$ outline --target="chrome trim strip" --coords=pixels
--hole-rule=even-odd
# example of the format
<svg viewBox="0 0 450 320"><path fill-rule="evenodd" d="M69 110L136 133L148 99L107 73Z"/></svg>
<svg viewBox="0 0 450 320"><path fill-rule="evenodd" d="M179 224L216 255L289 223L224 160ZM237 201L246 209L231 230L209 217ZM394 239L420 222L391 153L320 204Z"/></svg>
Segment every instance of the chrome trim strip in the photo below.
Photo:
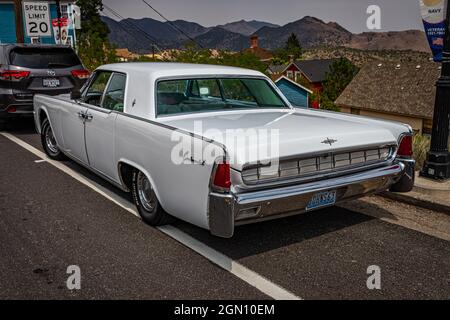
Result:
<svg viewBox="0 0 450 320"><path fill-rule="evenodd" d="M318 192L326 190L339 188L348 185L363 182L369 180L386 176L394 176L399 175L404 172L405 164L400 163L387 167L380 168L373 170L353 175L333 179L323 180L316 182L294 186L277 189L257 191L255 192L236 195L236 203L240 205L246 205L252 203L270 201L282 197L289 197L311 192Z"/></svg>
<svg viewBox="0 0 450 320"><path fill-rule="evenodd" d="M361 197L368 194L385 190L401 179L405 171L405 166L402 162L364 172L353 175L286 187L243 193L234 193L226 195L211 192L209 196L209 206L208 215L210 231L213 235L228 238L234 234L234 226L264 220L273 219L284 216L303 213L312 196L317 192L332 190L336 190L337 194L336 203L347 200ZM238 214L252 208L258 208L258 216L240 219Z"/></svg>

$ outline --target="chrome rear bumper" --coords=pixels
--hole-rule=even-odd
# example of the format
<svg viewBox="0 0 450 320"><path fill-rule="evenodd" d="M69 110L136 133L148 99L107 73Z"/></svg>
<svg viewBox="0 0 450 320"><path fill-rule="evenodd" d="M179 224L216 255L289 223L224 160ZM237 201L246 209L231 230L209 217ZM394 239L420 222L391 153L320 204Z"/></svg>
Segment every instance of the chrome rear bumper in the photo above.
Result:
<svg viewBox="0 0 450 320"><path fill-rule="evenodd" d="M211 193L209 197L209 222L210 232L214 235L227 238L233 236L235 225L242 224L305 212L308 204L314 194L321 191L336 190L336 203L341 201L360 197L372 193L383 191L400 181L410 169L412 161L407 163L399 162L383 167L341 177L284 187L236 194L229 194Z"/></svg>

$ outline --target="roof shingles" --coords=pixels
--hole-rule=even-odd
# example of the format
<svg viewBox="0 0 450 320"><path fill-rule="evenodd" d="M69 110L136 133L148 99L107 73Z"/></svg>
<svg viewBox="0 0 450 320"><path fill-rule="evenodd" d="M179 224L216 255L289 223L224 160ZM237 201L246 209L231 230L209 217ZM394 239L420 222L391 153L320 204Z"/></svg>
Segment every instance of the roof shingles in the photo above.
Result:
<svg viewBox="0 0 450 320"><path fill-rule="evenodd" d="M389 62L378 63L380 62L366 64L359 72L335 102L337 106L344 107L350 107L358 109L423 118L432 120L435 95L435 84L440 75L440 70L439 65L433 62L419 63L415 63L411 62L399 64Z"/></svg>

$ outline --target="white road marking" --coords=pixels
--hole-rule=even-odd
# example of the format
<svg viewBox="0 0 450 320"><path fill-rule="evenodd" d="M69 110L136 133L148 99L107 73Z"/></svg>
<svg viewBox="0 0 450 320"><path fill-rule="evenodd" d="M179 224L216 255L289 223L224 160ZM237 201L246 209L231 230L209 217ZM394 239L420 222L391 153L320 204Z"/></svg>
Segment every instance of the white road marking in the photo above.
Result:
<svg viewBox="0 0 450 320"><path fill-rule="evenodd" d="M168 236L184 245L230 273L274 299L279 300L302 300L297 296L237 262L187 234L175 227L168 225L157 228ZM28 151L82 183L132 214L140 218L133 204L92 180L81 175L72 169L60 162L54 161L48 158L46 154L11 134L0 131L0 134L22 147Z"/></svg>
<svg viewBox="0 0 450 320"><path fill-rule="evenodd" d="M36 163L40 163L45 162L47 161L42 159L41 160L37 160L33 161Z"/></svg>

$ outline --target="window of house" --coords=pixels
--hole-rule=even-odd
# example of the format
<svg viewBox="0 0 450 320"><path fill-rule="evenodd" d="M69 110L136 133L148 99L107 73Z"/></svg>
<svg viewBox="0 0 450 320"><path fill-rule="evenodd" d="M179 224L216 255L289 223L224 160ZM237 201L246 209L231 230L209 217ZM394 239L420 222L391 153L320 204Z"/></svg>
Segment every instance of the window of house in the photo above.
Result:
<svg viewBox="0 0 450 320"><path fill-rule="evenodd" d="M66 18L68 17L68 5L66 4L61 4L60 7L61 13L61 17Z"/></svg>
<svg viewBox="0 0 450 320"><path fill-rule="evenodd" d="M287 71L287 76L289 79L293 79L293 71Z"/></svg>
<svg viewBox="0 0 450 320"><path fill-rule="evenodd" d="M351 108L351 114L358 115L360 115L360 110L355 108Z"/></svg>
<svg viewBox="0 0 450 320"><path fill-rule="evenodd" d="M295 71L295 79L293 79L297 82L299 79L300 81L300 71Z"/></svg>

